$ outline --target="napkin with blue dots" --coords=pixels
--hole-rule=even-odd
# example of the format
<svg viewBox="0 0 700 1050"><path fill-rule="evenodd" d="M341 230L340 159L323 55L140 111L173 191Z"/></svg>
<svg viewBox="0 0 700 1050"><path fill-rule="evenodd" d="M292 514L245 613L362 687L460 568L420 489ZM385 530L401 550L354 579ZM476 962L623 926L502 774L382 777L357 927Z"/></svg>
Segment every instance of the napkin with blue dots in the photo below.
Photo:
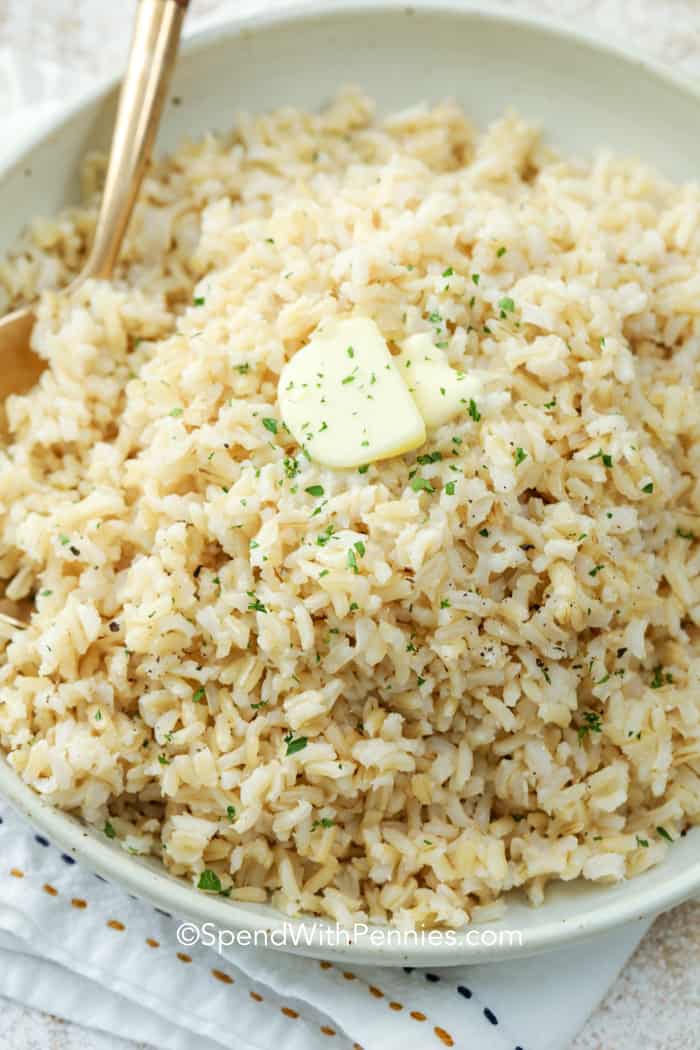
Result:
<svg viewBox="0 0 700 1050"><path fill-rule="evenodd" d="M642 921L592 942L545 956L500 964L429 970L341 965L253 947L228 948L223 955L203 946L183 947L177 940L178 919L134 898L79 865L0 800L0 995L109 1033L168 1050L190 1050L196 1036L198 1050L422 1050L566 1050L579 1027L605 993L649 924Z"/></svg>

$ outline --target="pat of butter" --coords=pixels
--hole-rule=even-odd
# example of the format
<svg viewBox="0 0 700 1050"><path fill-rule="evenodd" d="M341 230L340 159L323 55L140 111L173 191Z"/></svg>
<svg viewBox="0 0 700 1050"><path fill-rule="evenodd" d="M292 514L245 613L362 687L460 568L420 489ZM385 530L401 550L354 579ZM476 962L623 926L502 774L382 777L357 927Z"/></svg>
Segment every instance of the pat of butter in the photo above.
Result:
<svg viewBox="0 0 700 1050"><path fill-rule="evenodd" d="M421 446L426 440L425 425L380 331L374 322L364 317L330 321L315 332L310 342L296 353L281 372L278 395L282 418L292 434L315 461L330 467L349 468L402 454Z"/></svg>
<svg viewBox="0 0 700 1050"><path fill-rule="evenodd" d="M468 411L469 400L481 392L481 383L472 376L457 371L451 367L445 354L433 344L432 338L426 333L418 333L408 338L403 344L400 354L395 360L425 422L427 427L437 427L458 415Z"/></svg>

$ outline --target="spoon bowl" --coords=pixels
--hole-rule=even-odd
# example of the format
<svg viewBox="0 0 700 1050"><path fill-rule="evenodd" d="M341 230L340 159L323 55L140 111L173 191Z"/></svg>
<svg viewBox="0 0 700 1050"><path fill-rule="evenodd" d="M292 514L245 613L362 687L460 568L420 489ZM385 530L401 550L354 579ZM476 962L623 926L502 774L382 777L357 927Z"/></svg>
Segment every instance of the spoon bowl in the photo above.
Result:
<svg viewBox="0 0 700 1050"><path fill-rule="evenodd" d="M152 151L177 54L185 13L190 0L140 0L135 23L127 68L122 86L103 193L93 242L83 269L65 290L66 294L72 293L89 278L108 278L112 273ZM38 380L46 364L31 348L31 338L36 318L35 309L30 305L15 309L0 320L0 435L7 432L6 399L9 395L26 393ZM26 623L0 610L0 620L6 627L23 628Z"/></svg>

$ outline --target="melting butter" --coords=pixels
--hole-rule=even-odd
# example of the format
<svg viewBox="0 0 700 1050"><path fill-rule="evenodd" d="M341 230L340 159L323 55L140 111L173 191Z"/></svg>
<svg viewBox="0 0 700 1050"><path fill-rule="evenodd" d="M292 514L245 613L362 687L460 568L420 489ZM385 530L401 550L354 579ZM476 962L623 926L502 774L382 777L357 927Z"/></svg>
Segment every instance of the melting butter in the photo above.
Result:
<svg viewBox="0 0 700 1050"><path fill-rule="evenodd" d="M482 389L481 383L473 376L456 371L449 365L447 357L442 350L436 347L428 333L418 333L406 339L402 346L401 352L395 360L422 417L427 427L437 427L458 415L467 413L470 399L478 396Z"/></svg>
<svg viewBox="0 0 700 1050"><path fill-rule="evenodd" d="M350 468L399 455L419 447L427 440L424 420L385 341L376 324L365 317L330 321L317 330L308 344L299 350L283 369L278 386L278 396L282 418L292 435L317 463L336 468Z"/></svg>

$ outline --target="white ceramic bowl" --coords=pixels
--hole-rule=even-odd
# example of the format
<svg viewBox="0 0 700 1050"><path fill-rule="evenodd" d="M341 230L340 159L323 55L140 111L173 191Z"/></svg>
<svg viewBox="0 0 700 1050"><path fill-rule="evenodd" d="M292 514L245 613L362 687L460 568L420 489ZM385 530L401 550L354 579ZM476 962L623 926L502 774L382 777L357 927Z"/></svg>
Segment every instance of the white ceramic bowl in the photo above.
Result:
<svg viewBox="0 0 700 1050"><path fill-rule="evenodd" d="M283 104L317 108L344 83L355 82L377 98L383 109L400 108L420 100L455 95L481 124L514 104L526 118L541 122L549 138L567 152L582 155L601 145L637 155L675 178L692 178L700 169L700 95L693 86L601 43L535 22L486 12L459 0L367 3L322 1L297 8L240 19L208 30L187 42L172 92L182 104L168 107L160 147L171 148L182 136L230 126L238 109L260 111ZM371 942L369 933L348 946L331 950L322 944L319 925L306 918L294 921L309 935L297 950L305 954L380 964L443 965L494 960L551 949L671 906L700 891L700 826L672 846L664 864L630 882L608 887L578 882L553 886L543 907L535 910L515 896L504 919L489 929L521 931L521 942L468 944L463 934L451 942L408 948ZM199 923L212 922L223 928L280 930L284 919L271 907L239 904L198 892L189 883L170 877L158 863L131 857L101 835L46 804L17 778L0 758L0 791L38 828L89 868L166 910ZM12 243L25 221L37 214L50 213L76 197L78 164L85 149L107 146L116 98L112 81L93 92L45 131L0 176L0 251Z"/></svg>

